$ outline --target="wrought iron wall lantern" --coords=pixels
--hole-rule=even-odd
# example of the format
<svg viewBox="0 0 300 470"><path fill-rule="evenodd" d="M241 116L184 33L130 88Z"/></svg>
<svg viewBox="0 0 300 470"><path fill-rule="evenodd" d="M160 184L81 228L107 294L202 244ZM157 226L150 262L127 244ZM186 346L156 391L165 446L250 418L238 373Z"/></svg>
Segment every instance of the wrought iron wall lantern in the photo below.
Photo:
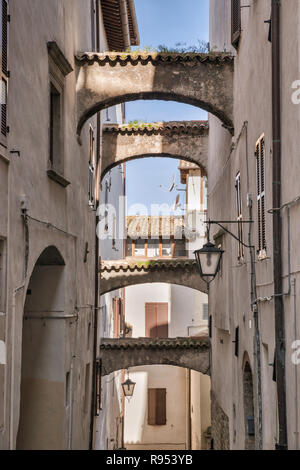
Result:
<svg viewBox="0 0 300 470"><path fill-rule="evenodd" d="M220 267L221 261L224 251L220 249L210 242L210 229L211 225L217 225L230 235L246 248L253 249L254 247L246 244L230 231L225 227L221 224L234 224L249 223L253 223L253 221L213 221L209 220L205 222L207 225L207 243L200 249L194 252L200 274L201 278L206 282L208 286L215 278L219 271Z"/></svg>
<svg viewBox="0 0 300 470"><path fill-rule="evenodd" d="M123 392L125 397L129 399L132 398L134 391L136 383L132 381L131 380L129 376L129 372L127 372L128 376L127 379L122 385Z"/></svg>

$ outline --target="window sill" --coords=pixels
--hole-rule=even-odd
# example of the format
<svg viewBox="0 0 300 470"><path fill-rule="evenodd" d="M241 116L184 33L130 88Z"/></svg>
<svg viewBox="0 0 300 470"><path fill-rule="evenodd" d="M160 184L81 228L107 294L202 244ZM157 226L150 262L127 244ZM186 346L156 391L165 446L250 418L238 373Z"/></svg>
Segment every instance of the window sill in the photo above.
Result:
<svg viewBox="0 0 300 470"><path fill-rule="evenodd" d="M8 151L5 145L4 147L4 144L0 143L0 159L4 160L6 163L10 163L10 159L8 155Z"/></svg>
<svg viewBox="0 0 300 470"><path fill-rule="evenodd" d="M265 250L262 250L262 251L258 253L258 261L263 261L269 259Z"/></svg>
<svg viewBox="0 0 300 470"><path fill-rule="evenodd" d="M54 181L60 185L65 188L70 185L70 182L67 180L60 174L54 169L53 168L48 170L47 169L47 174L50 179Z"/></svg>

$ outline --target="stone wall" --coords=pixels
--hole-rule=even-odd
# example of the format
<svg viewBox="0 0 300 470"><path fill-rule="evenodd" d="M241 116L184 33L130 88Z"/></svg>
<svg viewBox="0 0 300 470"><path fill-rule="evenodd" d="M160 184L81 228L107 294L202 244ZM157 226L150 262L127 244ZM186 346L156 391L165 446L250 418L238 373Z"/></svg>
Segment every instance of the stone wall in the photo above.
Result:
<svg viewBox="0 0 300 470"><path fill-rule="evenodd" d="M214 445L214 450L229 450L230 448L229 423L229 419L219 404L214 393L211 391L211 400L212 432L212 437Z"/></svg>

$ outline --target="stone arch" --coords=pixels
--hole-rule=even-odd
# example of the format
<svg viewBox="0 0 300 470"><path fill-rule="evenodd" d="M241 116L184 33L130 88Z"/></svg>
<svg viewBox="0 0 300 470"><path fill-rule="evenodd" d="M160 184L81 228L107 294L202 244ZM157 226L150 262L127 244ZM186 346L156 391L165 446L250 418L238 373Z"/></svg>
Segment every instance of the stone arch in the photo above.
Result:
<svg viewBox="0 0 300 470"><path fill-rule="evenodd" d="M102 339L100 347L101 373L104 376L121 369L127 369L133 367L151 365L170 365L185 368L199 372L205 375L210 375L210 352L211 344L208 336L202 336L198 338L176 338L158 339L140 338Z"/></svg>
<svg viewBox="0 0 300 470"><path fill-rule="evenodd" d="M247 354L245 354L243 362L243 398L244 412L245 434L245 450L255 450L255 433L254 402L254 395L253 376L249 358Z"/></svg>
<svg viewBox="0 0 300 470"><path fill-rule="evenodd" d="M21 392L19 427L17 438L17 449L23 449L46 450L62 448L64 439L64 422L65 382L63 360L65 352L65 328L61 321L65 310L65 261L57 247L50 245L38 257L30 278L24 308L22 343Z"/></svg>
<svg viewBox="0 0 300 470"><path fill-rule="evenodd" d="M208 141L209 129L207 121L187 121L185 122L170 122L166 123L142 124L133 127L128 125L119 126L114 124L104 126L103 133L102 172L102 177L111 169L116 165L135 159L153 157L162 157L188 161L195 164L207 175Z"/></svg>
<svg viewBox="0 0 300 470"><path fill-rule="evenodd" d="M77 96L77 105L78 119L77 132L79 136L86 120L101 110L123 102L139 100L161 100L181 102L199 107L213 114L221 120L226 128L233 133L233 55L219 53L199 54L165 54L113 53L107 54L86 53L76 56L78 67Z"/></svg>
<svg viewBox="0 0 300 470"><path fill-rule="evenodd" d="M100 294L102 295L118 289L135 285L151 283L163 283L179 285L191 288L207 294L208 290L206 282L200 277L196 261L188 259L176 259L171 261L162 260L158 260L139 262L131 262L127 260L111 261L102 261L100 268Z"/></svg>

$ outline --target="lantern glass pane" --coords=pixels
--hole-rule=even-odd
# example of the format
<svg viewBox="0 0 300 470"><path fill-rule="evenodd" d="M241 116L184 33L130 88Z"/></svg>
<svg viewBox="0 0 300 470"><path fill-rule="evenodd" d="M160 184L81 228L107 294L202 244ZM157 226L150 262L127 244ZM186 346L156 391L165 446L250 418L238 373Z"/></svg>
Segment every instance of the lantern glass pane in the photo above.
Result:
<svg viewBox="0 0 300 470"><path fill-rule="evenodd" d="M210 253L200 253L199 256L201 265L202 273L205 276L212 276L214 277L217 273L217 271L221 254L221 253L216 252L212 252Z"/></svg>

